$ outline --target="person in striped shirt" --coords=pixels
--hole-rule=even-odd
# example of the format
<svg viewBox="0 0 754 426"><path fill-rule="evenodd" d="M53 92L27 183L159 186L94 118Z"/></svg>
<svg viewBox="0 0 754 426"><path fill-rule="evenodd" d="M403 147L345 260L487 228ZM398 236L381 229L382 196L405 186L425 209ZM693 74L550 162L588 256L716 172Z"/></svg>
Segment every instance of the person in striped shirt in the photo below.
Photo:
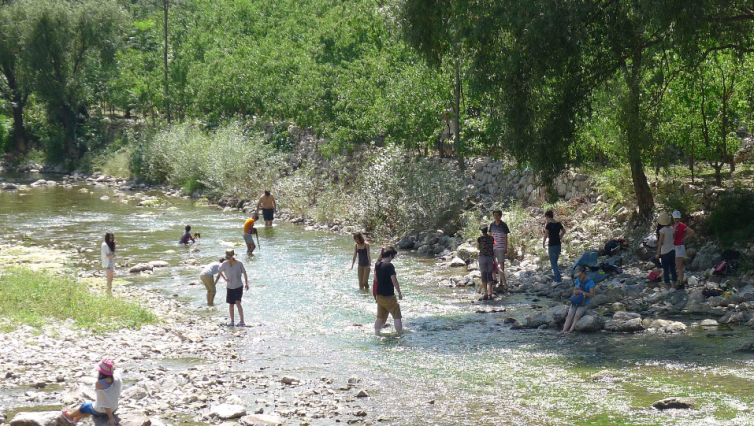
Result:
<svg viewBox="0 0 754 426"><path fill-rule="evenodd" d="M494 220L489 227L489 231L494 239L493 249L494 257L498 265L498 273L504 291L507 291L507 281L504 272L505 256L507 251L508 235L510 232L507 224L502 221L502 210L494 210L493 213Z"/></svg>

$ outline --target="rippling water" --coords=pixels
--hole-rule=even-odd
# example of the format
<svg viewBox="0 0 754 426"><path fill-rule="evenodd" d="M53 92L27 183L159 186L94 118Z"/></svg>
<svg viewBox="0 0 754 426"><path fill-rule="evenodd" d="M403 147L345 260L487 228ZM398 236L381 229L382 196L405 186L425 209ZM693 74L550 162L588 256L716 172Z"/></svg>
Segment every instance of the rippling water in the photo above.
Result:
<svg viewBox="0 0 754 426"><path fill-rule="evenodd" d="M72 189L42 187L23 192L0 192L0 233L6 237L27 234L36 242L57 245L72 243L93 249L85 257L97 261L104 231L115 232L120 256L134 262L165 260L172 265L145 276L131 276L121 267L115 276L187 302L194 314L218 323L226 321L227 305L206 309L204 287L187 285L197 280L201 266L221 256L233 243L249 274L251 289L243 295L246 322L254 326L245 330L220 329L217 338L235 340L248 361L237 366L240 371L263 366L315 381L324 376L343 381L355 374L372 397L364 403L371 415L382 415L389 424L550 425L573 424L608 425L626 424L679 425L754 424L754 356L733 352L752 340L751 330L732 330L732 337L721 337L722 333L697 330L682 336L667 336L599 334L558 337L551 331L510 331L502 319L510 316L521 319L532 311L528 298L516 295L506 302L507 313L479 314L469 300L470 289L450 289L437 284L445 272L435 270L431 262L410 254L400 254L395 263L404 296L401 306L409 334L376 338L371 330L376 309L372 298L359 292L355 271L347 271L353 251L352 241L346 237L310 231L284 223L270 229L260 228L261 248L252 256L243 255L242 227L245 216L240 213L224 213L213 207L196 206L192 201L168 197L171 206L144 208L118 202L111 189L88 187L95 193L84 194ZM695 411L662 413L650 409L651 402L668 396L692 396L700 405ZM193 250L176 245L186 223L203 236ZM611 369L617 380L605 382L590 382L592 373ZM220 286L217 302L224 301L224 289Z"/></svg>

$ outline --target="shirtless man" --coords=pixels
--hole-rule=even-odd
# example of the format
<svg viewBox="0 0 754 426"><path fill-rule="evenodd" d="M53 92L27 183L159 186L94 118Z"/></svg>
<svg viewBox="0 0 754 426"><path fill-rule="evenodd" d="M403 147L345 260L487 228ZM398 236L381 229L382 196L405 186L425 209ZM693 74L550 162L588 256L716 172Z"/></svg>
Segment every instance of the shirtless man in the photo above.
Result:
<svg viewBox="0 0 754 426"><path fill-rule="evenodd" d="M260 209L262 210L265 226L271 226L274 219L274 215L277 209L275 198L271 195L269 190L266 190L263 195L259 200L257 207L257 213Z"/></svg>

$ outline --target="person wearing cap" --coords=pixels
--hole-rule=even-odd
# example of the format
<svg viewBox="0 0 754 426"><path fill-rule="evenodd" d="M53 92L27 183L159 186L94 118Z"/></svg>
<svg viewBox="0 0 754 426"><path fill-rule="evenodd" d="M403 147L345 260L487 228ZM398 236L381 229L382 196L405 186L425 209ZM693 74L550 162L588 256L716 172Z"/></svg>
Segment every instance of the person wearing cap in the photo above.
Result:
<svg viewBox="0 0 754 426"><path fill-rule="evenodd" d="M207 302L209 306L214 305L214 298L216 294L216 288L215 284L214 275L218 273L219 268L225 260L224 256L217 261L210 263L204 267L200 275L200 280L206 288L207 292Z"/></svg>
<svg viewBox="0 0 754 426"><path fill-rule="evenodd" d="M253 227L259 217L256 213L252 217L247 219L244 224L244 240L246 244L247 248L247 254L252 254L256 247L257 246L254 242L253 235L255 235L259 244L258 233L257 229ZM261 247L261 244L258 245Z"/></svg>
<svg viewBox="0 0 754 426"><path fill-rule="evenodd" d="M108 426L116 426L116 421L114 415L118 407L118 403L122 387L122 380L119 372L114 367L114 361L109 359L104 359L97 365L98 379L95 384L96 398L95 402L86 402L73 412L66 410L61 411L63 418L69 423L74 425L80 420L89 416L104 417L108 417Z"/></svg>
<svg viewBox="0 0 754 426"><path fill-rule="evenodd" d="M547 246L548 254L554 276L554 283L559 284L563 281L559 270L558 263L561 252L561 241L566 231L562 224L559 222L554 220L554 214L552 210L548 210L545 214L546 220L546 224L544 228L543 248L545 248L545 243L547 240Z"/></svg>
<svg viewBox="0 0 754 426"><path fill-rule="evenodd" d="M573 290L573 294L570 299L570 306L563 329L560 333L570 333L574 331L576 324L584 314L592 297L594 296L596 283L587 275L585 266L579 265L575 269L577 276Z"/></svg>
<svg viewBox="0 0 754 426"><path fill-rule="evenodd" d="M480 301L494 300L494 297L492 291L494 283L493 278L493 272L494 254L493 249L495 240L492 236L488 235L488 227L484 225L479 228L483 235L477 238L477 242L479 253L479 257L478 261L481 274L483 294L484 294Z"/></svg>
<svg viewBox="0 0 754 426"><path fill-rule="evenodd" d="M684 282L684 268L683 263L685 256L685 238L694 236L694 231L685 224L681 222L681 213L677 210L672 213L673 220L675 224L674 227L674 243L676 268L678 276L677 285L678 288L682 287Z"/></svg>
<svg viewBox="0 0 754 426"><path fill-rule="evenodd" d="M667 213L663 212L658 216L658 223L660 226L657 253L654 258L659 259L663 270L663 277L665 284L669 287L672 281L674 291L676 287L677 274L675 260L674 233L674 229L671 225L671 220Z"/></svg>
<svg viewBox="0 0 754 426"><path fill-rule="evenodd" d="M243 292L243 286L241 278L243 275L246 290L249 290L248 277L243 264L234 257L235 253L233 249L227 249L225 256L226 261L218 268L218 275L215 281L215 286L222 275L227 280L226 295L226 301L229 305L230 322L229 326L234 327L234 305L237 309L239 314L240 322L236 325L240 327L245 327L243 310L241 303Z"/></svg>

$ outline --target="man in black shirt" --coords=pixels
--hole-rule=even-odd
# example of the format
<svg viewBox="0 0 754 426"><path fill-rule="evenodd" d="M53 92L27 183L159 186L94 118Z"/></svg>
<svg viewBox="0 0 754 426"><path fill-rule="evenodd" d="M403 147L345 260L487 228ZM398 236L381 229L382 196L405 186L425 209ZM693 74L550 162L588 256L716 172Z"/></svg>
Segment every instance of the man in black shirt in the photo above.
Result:
<svg viewBox="0 0 754 426"><path fill-rule="evenodd" d="M547 249L554 275L554 284L558 284L562 282L562 278L559 271L558 262L561 251L561 241L562 237L565 233L565 230L561 223L554 220L554 211L548 210L545 214L547 222L544 231L543 248L545 248L545 242L549 239Z"/></svg>
<svg viewBox="0 0 754 426"><path fill-rule="evenodd" d="M397 254L396 248L390 247L382 252L381 259L376 262L375 267L375 278L377 282L374 295L378 306L377 317L374 326L375 334L379 336L383 324L386 320L389 314L393 316L396 332L401 333L403 329L402 324L400 307L395 295L395 289L398 293L398 299L402 300L402 293L396 277L395 269L391 262Z"/></svg>

